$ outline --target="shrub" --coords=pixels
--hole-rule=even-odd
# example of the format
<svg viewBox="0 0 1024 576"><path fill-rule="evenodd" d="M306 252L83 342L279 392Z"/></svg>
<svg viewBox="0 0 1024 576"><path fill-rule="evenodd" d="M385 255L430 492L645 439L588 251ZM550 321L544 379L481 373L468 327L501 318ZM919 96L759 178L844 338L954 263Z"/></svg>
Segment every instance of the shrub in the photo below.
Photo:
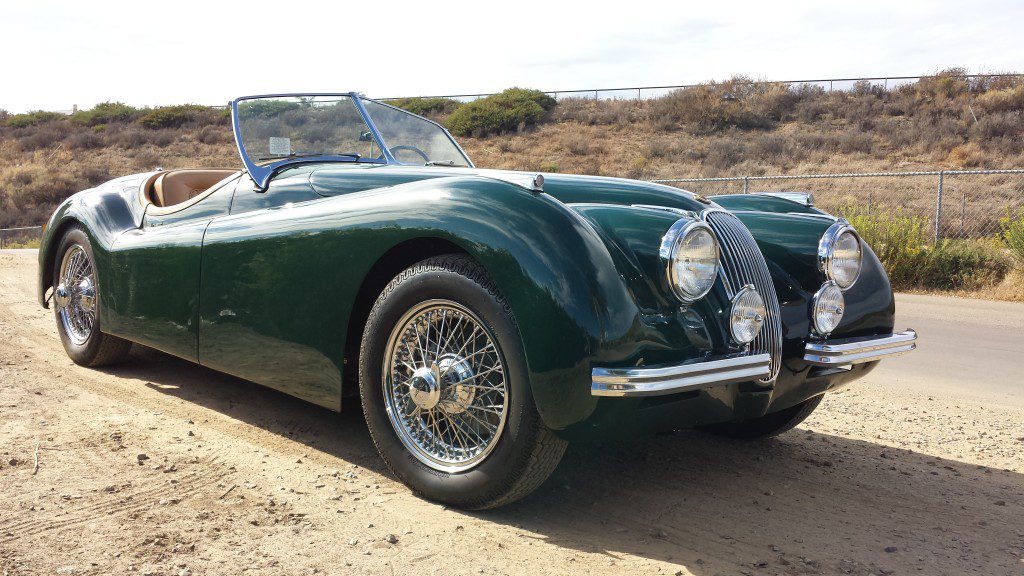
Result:
<svg viewBox="0 0 1024 576"><path fill-rule="evenodd" d="M93 149L102 147L104 143L103 139L96 133L92 131L84 131L72 134L65 139L65 142L69 148L79 150Z"/></svg>
<svg viewBox="0 0 1024 576"><path fill-rule="evenodd" d="M91 110L81 111L77 112L71 115L72 122L88 126L95 126L105 124L116 121L119 122L129 122L134 120L141 115L143 111L120 102L105 102L95 105Z"/></svg>
<svg viewBox="0 0 1024 576"><path fill-rule="evenodd" d="M771 103L767 101L755 111L749 101L759 97L749 97L750 88L741 77L720 84L713 82L707 85L675 90L651 103L650 111L660 124L688 125L695 132L706 133L724 130L731 127L745 129L766 128L771 126L771 119L767 116Z"/></svg>
<svg viewBox="0 0 1024 576"><path fill-rule="evenodd" d="M997 284L1010 269L1007 260L992 243L981 240L941 240L933 245L928 244L928 223L925 219L906 215L899 211L883 215L869 215L857 208L847 207L841 211L875 252L888 274L893 287L897 289L973 289Z"/></svg>
<svg viewBox="0 0 1024 576"><path fill-rule="evenodd" d="M559 100L551 115L552 121L563 122L573 121L588 125L626 125L640 120L646 116L646 111L643 104L633 100L596 100L591 98L573 97L569 97Z"/></svg>
<svg viewBox="0 0 1024 576"><path fill-rule="evenodd" d="M386 103L421 116L443 116L451 113L464 103L457 100L449 98L402 98L388 101Z"/></svg>
<svg viewBox="0 0 1024 576"><path fill-rule="evenodd" d="M1024 85L1019 85L1014 87L998 90L991 90L981 94L976 100L980 109L987 112L1000 112L1019 111L1024 110Z"/></svg>
<svg viewBox="0 0 1024 576"><path fill-rule="evenodd" d="M975 289L994 285L1003 279L1009 269L1008 262L991 243L983 240L969 240L951 239L942 240L924 252L926 258L921 268L917 282L921 287L939 289Z"/></svg>
<svg viewBox="0 0 1024 576"><path fill-rule="evenodd" d="M801 93L793 90L783 84L770 84L767 89L756 93L751 96L747 105L754 117L762 118L774 121L782 121L795 114L796 107L802 97Z"/></svg>
<svg viewBox="0 0 1024 576"><path fill-rule="evenodd" d="M1019 264L1024 265L1024 212L1015 216L1010 214L1000 220L1001 236L1004 243L1017 260Z"/></svg>
<svg viewBox="0 0 1024 576"><path fill-rule="evenodd" d="M541 122L547 112L554 108L556 102L554 98L537 90L511 88L497 94L464 104L451 113L445 121L446 127L454 134L461 136L483 136L519 130Z"/></svg>
<svg viewBox="0 0 1024 576"><path fill-rule="evenodd" d="M21 114L11 115L4 121L5 125L15 128L22 128L46 123L65 118L64 114L56 112L40 111L33 111Z"/></svg>
<svg viewBox="0 0 1024 576"><path fill-rule="evenodd" d="M171 128L176 128L188 123L195 122L204 118L209 119L214 115L211 109L204 106L192 104L158 107L148 112L140 118L139 122L145 127L150 129Z"/></svg>
<svg viewBox="0 0 1024 576"><path fill-rule="evenodd" d="M53 147L64 139L68 128L67 124L50 124L36 127L28 133L17 140L20 149L27 152L35 150Z"/></svg>
<svg viewBox="0 0 1024 576"><path fill-rule="evenodd" d="M215 144L226 143L232 141L233 135L230 129L225 129L224 127L212 126L204 126L196 135L197 140L205 144Z"/></svg>

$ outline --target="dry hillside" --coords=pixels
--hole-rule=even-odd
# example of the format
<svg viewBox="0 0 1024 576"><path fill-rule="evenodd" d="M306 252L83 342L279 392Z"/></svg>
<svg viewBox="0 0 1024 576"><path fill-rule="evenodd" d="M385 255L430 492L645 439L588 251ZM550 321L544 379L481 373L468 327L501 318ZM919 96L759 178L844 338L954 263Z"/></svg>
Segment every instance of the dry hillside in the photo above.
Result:
<svg viewBox="0 0 1024 576"><path fill-rule="evenodd" d="M1024 147L1024 86L1013 79L968 80L961 71L955 70L892 90L866 84L831 93L818 88L746 83L742 78L675 92L659 99L640 101L604 101L565 99L546 107L542 116L527 116L511 131L485 135L460 124L461 141L478 166L598 174L643 178L987 167L1020 167ZM226 114L190 105L140 110L109 102L69 117L50 113L0 114L0 227L40 224L59 201L76 191L115 176L157 167L238 166ZM886 188L894 199L909 190L927 200L931 182L909 179L904 181L813 183L817 186ZM1023 179L1003 176L962 184L1002 190L1007 207L1024 193ZM426 112L444 121L456 103L444 102Z"/></svg>

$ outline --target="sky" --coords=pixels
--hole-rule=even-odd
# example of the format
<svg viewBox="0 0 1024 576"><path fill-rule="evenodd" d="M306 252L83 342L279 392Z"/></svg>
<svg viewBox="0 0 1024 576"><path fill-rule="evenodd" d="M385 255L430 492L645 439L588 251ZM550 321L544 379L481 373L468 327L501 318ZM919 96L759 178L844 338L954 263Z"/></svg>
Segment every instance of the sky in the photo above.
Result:
<svg viewBox="0 0 1024 576"><path fill-rule="evenodd" d="M709 2L631 0L627 2L494 1L388 2L347 1L121 1L7 0L0 5L1 107L10 111L83 109L104 101L119 101L138 106L190 103L222 104L239 95L281 92L361 92L375 98L492 92L516 85L548 91L629 86L690 84L739 74L769 80L840 77L921 75L957 65L973 72L1024 71L1024 51L1020 47L1020 27L1024 19L1024 3L1017 1L902 1L818 2L728 0Z"/></svg>

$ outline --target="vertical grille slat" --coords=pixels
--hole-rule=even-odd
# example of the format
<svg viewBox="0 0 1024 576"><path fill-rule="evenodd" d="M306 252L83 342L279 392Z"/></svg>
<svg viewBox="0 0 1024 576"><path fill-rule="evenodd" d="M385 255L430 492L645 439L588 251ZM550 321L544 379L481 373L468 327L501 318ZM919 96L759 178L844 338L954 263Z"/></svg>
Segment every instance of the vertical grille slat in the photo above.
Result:
<svg viewBox="0 0 1024 576"><path fill-rule="evenodd" d="M782 333L779 302L764 258L753 237L740 220L730 213L719 210L709 210L703 214L703 218L719 238L722 254L723 276L731 297L742 287L748 284L753 285L762 297L766 305L767 315L764 326L751 345L751 353L768 353L771 357L771 374L769 380L777 377L781 364Z"/></svg>

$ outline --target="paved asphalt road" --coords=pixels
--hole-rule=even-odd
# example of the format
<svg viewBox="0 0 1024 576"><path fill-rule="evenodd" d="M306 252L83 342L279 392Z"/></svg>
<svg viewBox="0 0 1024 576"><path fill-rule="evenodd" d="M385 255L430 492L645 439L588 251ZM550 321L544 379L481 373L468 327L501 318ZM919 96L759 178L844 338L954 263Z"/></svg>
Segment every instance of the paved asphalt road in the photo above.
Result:
<svg viewBox="0 0 1024 576"><path fill-rule="evenodd" d="M968 399L981 397L1002 405L1024 407L1024 303L1015 303L906 294L898 294L897 299L897 330L912 328L919 332L919 348L915 352L883 362L866 381L920 393L939 392Z"/></svg>
<svg viewBox="0 0 1024 576"><path fill-rule="evenodd" d="M927 395L930 391L967 398L983 398L1002 405L1024 407L1024 304L1005 302L916 295L898 294L897 299L897 330L912 328L919 332L919 350L882 363L868 379Z"/></svg>

